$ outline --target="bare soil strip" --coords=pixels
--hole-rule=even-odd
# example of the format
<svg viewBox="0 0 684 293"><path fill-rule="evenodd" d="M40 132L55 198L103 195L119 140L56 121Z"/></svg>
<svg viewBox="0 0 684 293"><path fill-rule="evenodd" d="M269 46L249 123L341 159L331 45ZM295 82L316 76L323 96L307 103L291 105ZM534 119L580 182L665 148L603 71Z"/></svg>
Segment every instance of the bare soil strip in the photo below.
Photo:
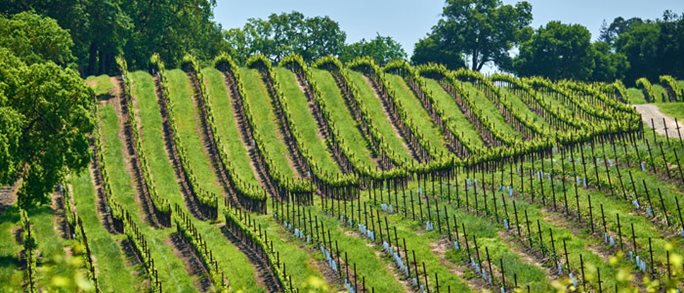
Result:
<svg viewBox="0 0 684 293"><path fill-rule="evenodd" d="M115 108L119 123L119 137L124 143L124 150L122 153L129 173L136 187L137 201L141 208L147 223L156 228L163 226L156 215L154 205L149 190L149 186L142 173L142 164L140 160L134 139L132 126L129 120L129 97L125 95L122 87L124 86L122 77L112 77L112 83L114 86L114 98L109 100Z"/></svg>
<svg viewBox="0 0 684 293"><path fill-rule="evenodd" d="M161 81L158 73L153 76L155 87L155 92L160 109L162 118L162 125L166 151L177 178L177 182L183 194L186 205L193 216L199 219L206 220L207 218L203 214L200 208L200 204L189 183L185 169L181 162L179 153L173 137L173 130L170 123L168 108L165 97L163 95Z"/></svg>
<svg viewBox="0 0 684 293"><path fill-rule="evenodd" d="M364 79L368 85L372 88L377 98L381 100L383 107L383 111L386 117L390 120L392 127L393 132L399 137L404 138L400 141L402 142L402 147L407 151L412 154L414 159L420 161L420 157L419 154L421 151L410 146L407 142L408 134L404 135L403 131L400 130L406 127L400 128L400 126L403 126L402 122L396 111L390 111L391 107L390 103L389 98L385 96L387 94L382 92L378 84L372 79L365 75L364 74Z"/></svg>
<svg viewBox="0 0 684 293"><path fill-rule="evenodd" d="M174 253L178 258L182 259L186 267L186 271L197 278L195 286L200 289L201 292L209 292L213 286L209 274L209 270L204 265L200 258L186 241L184 237L177 232L170 234L170 238L167 242L168 245L174 248Z"/></svg>
<svg viewBox="0 0 684 293"><path fill-rule="evenodd" d="M256 274L257 283L261 285L260 287L266 287L269 292L282 292L283 288L276 276L274 271L272 271L266 259L266 256L258 253L253 246L247 244L244 240L239 238L238 235L234 235L226 226L222 226L221 230L225 237L238 248L241 252L247 256L256 269L257 275Z"/></svg>
<svg viewBox="0 0 684 293"><path fill-rule="evenodd" d="M244 106L244 97L242 97L238 89L237 82L232 72L224 71L225 81L229 91L229 96L233 110L234 119L240 132L240 138L243 145L248 152L250 157L250 164L260 184L272 197L277 198L278 194L277 184L268 172L263 154L259 150L256 145L253 134L253 130L247 119Z"/></svg>

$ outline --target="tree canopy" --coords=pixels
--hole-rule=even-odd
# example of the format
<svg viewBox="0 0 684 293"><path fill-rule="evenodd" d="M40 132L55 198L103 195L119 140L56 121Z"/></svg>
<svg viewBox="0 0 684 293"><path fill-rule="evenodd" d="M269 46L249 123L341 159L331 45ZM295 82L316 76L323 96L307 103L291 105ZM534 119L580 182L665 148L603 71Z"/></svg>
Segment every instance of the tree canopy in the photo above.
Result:
<svg viewBox="0 0 684 293"><path fill-rule="evenodd" d="M287 56L294 53L301 55L308 62L327 55L340 55L344 47L346 39L346 33L341 30L338 23L328 17L316 17L308 18L298 11L289 13L272 14L266 19L250 18L243 28L236 28L225 31L224 36L232 55L240 62L244 62L247 57L260 52L276 62Z"/></svg>
<svg viewBox="0 0 684 293"><path fill-rule="evenodd" d="M377 64L383 65L393 60L400 59L407 59L407 54L400 44L390 37L382 36L378 34L374 39L367 41L365 39L348 45L343 48L340 58L343 62L348 62L360 56L367 56L373 58Z"/></svg>
<svg viewBox="0 0 684 293"><path fill-rule="evenodd" d="M213 21L213 8L216 4L215 0L199 0L191 1L171 0L167 1L117 0L56 0L52 1L30 0L6 0L0 8L0 13L14 14L26 11L33 11L37 14L55 19L60 26L69 31L74 42L73 53L76 58L68 61L75 63L84 75L116 72L115 56L123 54L132 68L147 68L149 61L149 57L157 51L168 65L175 66L180 63L184 54L192 53L200 58L212 58L225 49L221 34L221 27Z"/></svg>
<svg viewBox="0 0 684 293"><path fill-rule="evenodd" d="M591 76L594 64L591 41L591 34L587 28L579 24L572 25L564 24L554 21L538 29L529 40L521 44L519 54L515 59L513 65L514 71L518 74L524 76L542 75L555 80L564 79L588 80Z"/></svg>
<svg viewBox="0 0 684 293"><path fill-rule="evenodd" d="M509 67L511 63L510 52L514 45L528 37L531 31L530 25L532 18L531 5L526 1L519 2L514 5L505 5L499 0L447 0L440 20L432 29L431 33L426 38L419 41L414 52L413 62L435 61L452 59L457 60L456 56L464 56L470 69L480 71L486 63L491 62L502 67ZM456 65L459 61L448 62Z"/></svg>
<svg viewBox="0 0 684 293"><path fill-rule="evenodd" d="M9 19L0 17L0 23L10 25L14 30L0 29L0 61L0 185L13 183L18 179L23 179L18 199L19 205L24 207L49 201L47 195L70 171L85 169L89 161L88 138L95 126L93 117L94 93L88 88L75 70L61 67L54 62L64 63L70 61L72 41L69 36L51 20L29 13L21 13Z"/></svg>

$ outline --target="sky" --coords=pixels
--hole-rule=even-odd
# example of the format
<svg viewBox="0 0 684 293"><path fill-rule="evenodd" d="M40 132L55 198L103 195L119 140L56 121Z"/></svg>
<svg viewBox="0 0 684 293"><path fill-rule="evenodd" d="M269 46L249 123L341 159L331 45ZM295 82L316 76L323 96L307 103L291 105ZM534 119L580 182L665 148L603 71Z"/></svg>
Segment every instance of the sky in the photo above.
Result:
<svg viewBox="0 0 684 293"><path fill-rule="evenodd" d="M372 39L378 34L391 37L400 43L410 56L415 43L427 34L439 19L445 0L346 0L342 1L324 0L217 0L217 5L214 11L215 19L225 28L242 27L249 18L266 18L272 13L299 11L308 17L319 16L328 16L339 23L342 30L347 33L347 42L351 43L363 39ZM653 19L661 17L664 11L669 9L679 14L684 13L684 0L528 0L533 6L533 27L537 28L555 19L565 23L577 23L585 25L591 32L595 40L605 19L609 24L616 17L621 16L625 18L638 17L646 19ZM507 4L514 4L517 0L502 0Z"/></svg>

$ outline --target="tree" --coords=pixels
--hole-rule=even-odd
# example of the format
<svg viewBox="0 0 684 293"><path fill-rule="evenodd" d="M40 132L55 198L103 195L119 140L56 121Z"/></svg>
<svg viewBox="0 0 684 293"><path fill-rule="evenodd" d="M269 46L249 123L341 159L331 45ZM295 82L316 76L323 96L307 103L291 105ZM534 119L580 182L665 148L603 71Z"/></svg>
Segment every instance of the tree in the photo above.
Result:
<svg viewBox="0 0 684 293"><path fill-rule="evenodd" d="M213 8L216 4L216 0L200 0L188 1L178 0L156 1L134 0L127 1L115 0L5 0L0 7L0 13L11 15L25 11L33 11L37 14L55 19L60 26L69 32L74 43L73 50L79 70L85 75L116 72L115 57L123 53L132 69L146 69L152 53L158 52L169 66L175 66L181 61L184 54L191 53L201 59L210 59L226 49L221 27L213 21Z"/></svg>
<svg viewBox="0 0 684 293"><path fill-rule="evenodd" d="M443 9L442 19L432 28L431 37L422 45L431 45L422 48L432 48L432 52L445 55L425 58L425 51L419 51L419 57L414 58L419 60L432 59L449 59L461 54L465 55L471 69L479 71L486 64L490 62L503 67L510 67L511 60L510 52L514 45L528 37L531 31L529 25L532 19L531 6L528 2L523 1L512 5L505 5L499 0L447 0L446 5Z"/></svg>
<svg viewBox="0 0 684 293"><path fill-rule="evenodd" d="M539 75L548 77L554 80L563 79L588 80L591 76L594 65L594 59L591 43L591 34L587 28L578 24L570 25L561 23L557 21L552 21L545 26L539 28L529 40L521 44L519 54L513 62L513 68L516 73L523 76Z"/></svg>
<svg viewBox="0 0 684 293"><path fill-rule="evenodd" d="M234 58L239 61L243 61L250 55L257 53L262 53L277 62L286 56L295 53L300 55L308 62L327 55L337 55L341 54L347 36L340 28L338 23L328 17L318 17L308 18L298 11L289 13L271 14L266 20L253 18L249 19L242 29L236 28L225 31L223 35L229 47L228 51L235 54Z"/></svg>
<svg viewBox="0 0 684 293"><path fill-rule="evenodd" d="M594 66L590 80L594 81L611 82L624 79L625 72L629 67L629 63L626 56L621 53L614 53L609 43L602 41L597 41L592 44L592 54L594 58Z"/></svg>
<svg viewBox="0 0 684 293"><path fill-rule="evenodd" d="M433 32L426 37L418 41L415 45L414 51L411 60L414 65L433 63L441 64L447 67L448 69L453 70L460 68L465 67L465 61L463 58L463 54L457 51L450 50L440 45L438 37Z"/></svg>
<svg viewBox="0 0 684 293"><path fill-rule="evenodd" d="M18 204L25 208L35 204L48 202L47 194L70 172L82 170L86 167L90 159L88 138L94 128L93 110L94 104L94 92L88 88L75 70L61 67L52 61L64 63L71 55L69 47L72 42L69 36L50 19L27 13L15 15L11 20L0 17L0 23L9 25L16 30L0 29L0 73L0 185L11 184L20 178L24 180L18 195ZM15 19L30 20L23 22ZM28 24L36 24L35 28ZM37 31L42 28L49 29Z"/></svg>
<svg viewBox="0 0 684 293"><path fill-rule="evenodd" d="M0 17L0 45L9 49L21 60L25 63L30 64L46 62L51 61L62 66L66 66L75 60L71 50L73 43L68 32L60 27L54 19L42 17L33 13L23 12L8 18Z"/></svg>
<svg viewBox="0 0 684 293"><path fill-rule="evenodd" d="M641 18L631 18L626 20L622 17L616 17L610 25L608 25L604 22L601 29L599 39L611 45L613 45L618 36L623 33L630 30L632 26L636 24L640 24L644 22Z"/></svg>
<svg viewBox="0 0 684 293"><path fill-rule="evenodd" d="M373 58L377 64L383 65L393 60L400 59L407 59L407 54L400 44L394 40L390 36L385 37L378 34L375 38L369 41L362 39L361 41L346 45L340 59L344 62L348 62L360 56L367 56Z"/></svg>
<svg viewBox="0 0 684 293"><path fill-rule="evenodd" d="M625 74L625 80L627 84L631 84L641 77L646 77L650 80L657 80L661 70L656 62L658 51L658 41L660 37L660 28L657 23L651 22L645 22L632 25L629 30L620 34L615 42L616 51L625 55L629 61L630 67Z"/></svg>

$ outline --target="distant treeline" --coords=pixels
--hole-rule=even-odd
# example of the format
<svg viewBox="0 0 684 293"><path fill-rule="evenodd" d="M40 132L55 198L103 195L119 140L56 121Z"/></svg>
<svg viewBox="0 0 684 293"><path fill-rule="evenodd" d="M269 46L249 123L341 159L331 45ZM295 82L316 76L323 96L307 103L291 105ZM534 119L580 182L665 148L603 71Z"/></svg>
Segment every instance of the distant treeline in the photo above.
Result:
<svg viewBox="0 0 684 293"><path fill-rule="evenodd" d="M193 1L87 0L24 1L9 0L0 7L0 12L9 16L26 10L56 19L60 26L69 31L73 40L73 60L64 60L75 65L83 75L110 73L115 69L114 56L125 55L131 69L147 69L150 55L156 52L171 67L178 65L184 53L192 53L201 60L208 60L221 52L228 52L240 63L248 56L261 52L275 62L292 53L299 54L308 62L327 55L337 56L343 61L349 61L359 56L370 56L381 65L395 59L407 59L408 55L398 42L390 37L378 35L372 39L347 44L346 34L336 21L326 16L308 17L298 12L273 14L265 19L252 18L241 28L224 29L212 19L216 0L197 0ZM545 76L554 80L571 79L586 81L607 81L621 80L629 85L642 76L656 81L660 75L671 75L682 80L684 75L684 15L667 10L660 19L653 20L616 18L610 23L605 23L597 41L593 41L588 28L578 24L566 24L554 21L535 29L530 26L533 18L531 4L524 1L505 6L501 0L446 0L441 18L426 36L418 41L410 59L414 64L439 63L453 69L464 67L479 71L486 65L493 65L502 70L522 76Z"/></svg>

